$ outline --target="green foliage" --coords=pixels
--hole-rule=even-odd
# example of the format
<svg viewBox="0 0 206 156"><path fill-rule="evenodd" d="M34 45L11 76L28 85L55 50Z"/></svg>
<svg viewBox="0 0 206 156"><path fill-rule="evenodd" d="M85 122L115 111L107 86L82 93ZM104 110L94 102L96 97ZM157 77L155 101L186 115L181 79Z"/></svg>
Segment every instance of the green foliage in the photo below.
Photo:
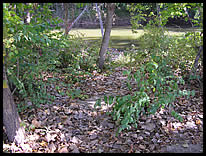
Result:
<svg viewBox="0 0 206 156"><path fill-rule="evenodd" d="M203 11L203 3L132 3L127 6L131 16L131 22L134 33L136 28L143 27L143 21L149 24L153 23L154 24L163 26L167 24L169 18L174 18L181 17L186 21L190 20L194 26L198 26L202 27ZM158 18L156 5L159 5L160 9L159 16ZM188 13L188 9L189 10L195 14L191 17Z"/></svg>
<svg viewBox="0 0 206 156"><path fill-rule="evenodd" d="M138 91L129 94L121 97L112 98L110 99L115 99L114 101L109 103L107 97L103 97L106 104L114 103L113 109L111 113L114 120L117 120L117 122L120 126L117 133L120 133L122 130L131 128L133 124L136 128L141 113L146 114L155 114L160 107L167 108L170 104L174 109L173 102L178 98L184 96L185 98L189 98L195 95L195 91L180 90L179 85L183 84L184 86L185 83L182 77L174 75L174 70L179 68L182 70L182 74L186 69L191 69L191 63L196 56L196 52L193 45L202 45L202 38L201 33L186 33L185 36L177 37L170 37L166 35L164 28L158 27L156 25L158 20L154 19L153 21L148 23L144 28L145 33L140 39L140 47L137 51L135 48L132 48L132 54L130 54L130 57L135 59L134 63L136 62L138 70L136 72L128 71L123 71L123 75L127 75L128 80L127 82L127 86L130 91L132 90L130 83L131 80L135 80ZM182 122L183 120L181 116L173 110L169 113L177 119ZM142 6L141 4L137 4L135 8L130 8L133 12L137 9L147 10L147 6ZM134 19L133 28L137 28L138 24L138 20L145 18L138 15ZM178 4L175 8L171 8L169 13L173 14L180 6ZM165 24L170 15L168 15L162 23ZM99 99L95 105L101 106L101 102ZM175 15L182 15L181 12L176 12ZM169 5L169 7L173 7L176 5Z"/></svg>
<svg viewBox="0 0 206 156"><path fill-rule="evenodd" d="M175 101L177 97L185 96L189 99L192 94L194 97L194 91L192 92L185 90L181 91L178 86L182 83L184 83L184 79L172 75L171 68L163 63L159 62L159 64L153 60L141 66L140 69L133 73L130 71L123 71L123 75L124 74L128 76L128 82L133 79L136 83L136 87L138 88L138 91L124 96L118 96L115 98L112 96L104 96L105 103L109 105L114 104L111 114L113 116L113 120L117 120L117 123L120 124L118 131L119 134L122 130L131 128L131 124L137 127L138 120L140 117L141 113L146 114L155 114L160 107L164 108L171 104ZM182 122L182 117L177 113L173 110L170 114ZM99 98L97 101L95 106L101 106L101 102ZM167 68L167 70L163 70L163 66ZM171 72L165 72L169 70ZM128 87L130 90L129 86Z"/></svg>
<svg viewBox="0 0 206 156"><path fill-rule="evenodd" d="M42 6L29 3L30 4L16 3L14 4L4 3L3 7L3 11L4 15L3 18L6 29L8 35L4 39L5 47L7 50L8 55L6 64L7 68L8 79L16 88L15 94L17 95L22 102L18 106L18 110L22 111L27 108L27 102L29 101L33 104L31 105L39 107L41 103L42 104L48 102L52 97L46 93L46 84L42 81L43 77L41 77L43 71L45 71L49 68L56 63L57 53L53 48L59 44L55 38L56 34L47 35L49 31L53 29L50 25L52 23L56 23L61 22L61 20L52 18L49 8L51 4L48 3ZM22 21L27 11L33 14L30 23L26 24ZM13 5L16 5L16 10L14 9ZM44 16L41 15L44 14Z"/></svg>
<svg viewBox="0 0 206 156"><path fill-rule="evenodd" d="M69 89L67 92L67 96L68 96L73 99L78 98L82 100L84 100L88 98L88 95L83 94L82 90L77 88L78 89Z"/></svg>
<svg viewBox="0 0 206 156"><path fill-rule="evenodd" d="M6 63L9 82L14 85L16 89L15 94L22 101L18 107L20 112L27 108L27 102L30 101L33 106L38 106L54 99L54 97L48 94L46 90L47 85L51 83L48 79L48 84L43 80L42 73L47 71L52 72L67 72L72 74L67 76L68 80L72 83L80 82L82 80L79 77L88 71L93 71L96 67L96 61L98 50L95 44L89 45L78 36L66 36L61 32L57 31L53 32L52 29L59 29L59 27L54 28L50 25L58 25L62 20L53 17L50 9L51 5L50 3L43 4L33 3L12 3L14 4L4 3L3 8L4 17L3 19L7 34L4 39L4 44L8 54L7 61ZM78 97L82 99L88 98L87 96L82 94L72 92L71 97L73 98ZM26 24L23 22L27 12L30 12L31 18L30 22ZM83 8L83 5L78 6ZM61 66L61 69L57 68Z"/></svg>
<svg viewBox="0 0 206 156"><path fill-rule="evenodd" d="M64 45L60 46L62 47L62 49L59 54L59 62L61 62L60 66L64 68L79 69L87 71L94 71L92 70L96 69L96 64L98 53L98 49L96 44L88 45L90 44L83 40L82 40L80 36L79 37L71 36L72 37L65 39L64 37L63 40Z"/></svg>
<svg viewBox="0 0 206 156"><path fill-rule="evenodd" d="M138 64L143 63L144 57L153 58L155 62L161 62L162 60L160 56L164 56L163 57L166 62L165 63L171 66L175 71L175 69L179 69L182 73L187 73L192 67L194 58L196 57L197 51L195 44L196 45L200 45L202 44L203 36L201 36L199 32L187 33L179 37L169 36L165 34L165 30L161 28L157 27L153 25L149 26L149 25L144 28L145 32L143 36L141 36L139 40L140 46L139 51L135 52L132 57L137 59L138 60Z"/></svg>

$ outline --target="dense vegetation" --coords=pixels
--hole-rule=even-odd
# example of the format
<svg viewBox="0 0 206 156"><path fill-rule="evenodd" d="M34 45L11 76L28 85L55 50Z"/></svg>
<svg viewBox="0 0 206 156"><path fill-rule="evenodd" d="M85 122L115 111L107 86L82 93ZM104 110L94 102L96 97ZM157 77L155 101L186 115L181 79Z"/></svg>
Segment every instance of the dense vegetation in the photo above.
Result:
<svg viewBox="0 0 206 156"><path fill-rule="evenodd" d="M184 121L179 113L174 110L174 102L181 97L190 98L195 96L195 90L181 89L186 83L193 79L197 80L202 87L202 80L200 73L202 66L202 56L201 54L203 42L202 24L203 4L199 3L160 3L116 4L115 16L113 17L121 26L121 19L130 18L133 33L138 32L138 28L143 28L144 34L137 40L138 44L124 50L124 54L116 60L111 61L108 54L105 59L104 70L100 70L98 66L99 54L102 38L98 42L84 39L84 34L70 35L65 35L60 26L62 26L64 15L59 4L43 3L45 4L31 3L26 4L20 3L4 3L3 7L4 57L3 61L5 70L8 77L8 85L15 99L19 113L27 112L28 110L40 108L44 105L48 104L52 104L56 97L48 92L49 85L57 84L54 89L58 90L59 94L66 95L72 99L80 99L84 100L90 97L77 86L84 83L86 78L91 77L94 73L99 72L99 74L109 74L113 72L116 67L127 67L122 72L127 78L127 87L130 92L126 95L104 95L104 102L109 105L112 105L112 109L109 114L116 120L119 127L117 134L126 129L138 126L138 121L142 114L154 114L161 108L170 109L170 114L180 121ZM69 15L69 21L74 21L77 16L81 13L83 8L88 5L89 8L78 23L92 21L97 22L95 4L71 4L71 8L68 13ZM196 29L187 32L180 36L176 36L168 35L167 25L171 25L181 19L184 24ZM100 4L103 21L106 13L106 4ZM101 106L101 98L96 101L95 107ZM68 88L66 92L60 89L60 84ZM80 27L77 22L75 26Z"/></svg>

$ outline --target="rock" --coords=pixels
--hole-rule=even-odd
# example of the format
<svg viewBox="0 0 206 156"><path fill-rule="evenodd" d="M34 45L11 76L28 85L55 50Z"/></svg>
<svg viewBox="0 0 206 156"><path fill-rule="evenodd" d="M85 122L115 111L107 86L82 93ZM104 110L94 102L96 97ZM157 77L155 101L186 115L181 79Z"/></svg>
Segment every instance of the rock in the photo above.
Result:
<svg viewBox="0 0 206 156"><path fill-rule="evenodd" d="M200 124L199 129L202 133L203 132L203 128Z"/></svg>
<svg viewBox="0 0 206 156"><path fill-rule="evenodd" d="M85 116L83 114L80 110L78 118L79 117L81 119Z"/></svg>
<svg viewBox="0 0 206 156"><path fill-rule="evenodd" d="M115 149L121 149L121 145L118 144L114 144L112 147Z"/></svg>

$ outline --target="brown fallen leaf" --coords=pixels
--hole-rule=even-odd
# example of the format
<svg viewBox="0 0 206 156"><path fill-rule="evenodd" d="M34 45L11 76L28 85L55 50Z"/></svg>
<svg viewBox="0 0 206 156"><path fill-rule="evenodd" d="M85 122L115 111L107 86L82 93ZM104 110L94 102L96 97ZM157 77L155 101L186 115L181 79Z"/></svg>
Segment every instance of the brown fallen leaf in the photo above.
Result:
<svg viewBox="0 0 206 156"><path fill-rule="evenodd" d="M33 124L36 128L41 127L41 123L35 119L32 120L32 126Z"/></svg>
<svg viewBox="0 0 206 156"><path fill-rule="evenodd" d="M57 136L57 134L53 134L47 133L45 137L48 143L51 141L55 141L55 139Z"/></svg>
<svg viewBox="0 0 206 156"><path fill-rule="evenodd" d="M197 125L201 124L201 120L197 119L196 122Z"/></svg>
<svg viewBox="0 0 206 156"><path fill-rule="evenodd" d="M50 144L49 145L49 153L54 153L54 152L56 149L56 147L53 142Z"/></svg>
<svg viewBox="0 0 206 156"><path fill-rule="evenodd" d="M69 153L69 152L66 146L64 147L59 150L59 153Z"/></svg>
<svg viewBox="0 0 206 156"><path fill-rule="evenodd" d="M131 144L130 149L128 153L132 153L133 151L133 144Z"/></svg>
<svg viewBox="0 0 206 156"><path fill-rule="evenodd" d="M143 150L145 150L146 147L143 145L139 145L139 148Z"/></svg>
<svg viewBox="0 0 206 156"><path fill-rule="evenodd" d="M190 146L186 143L181 145L185 148L188 148Z"/></svg>
<svg viewBox="0 0 206 156"><path fill-rule="evenodd" d="M71 150L72 148L72 152L70 153L80 153L76 145L74 144L73 143L70 147Z"/></svg>

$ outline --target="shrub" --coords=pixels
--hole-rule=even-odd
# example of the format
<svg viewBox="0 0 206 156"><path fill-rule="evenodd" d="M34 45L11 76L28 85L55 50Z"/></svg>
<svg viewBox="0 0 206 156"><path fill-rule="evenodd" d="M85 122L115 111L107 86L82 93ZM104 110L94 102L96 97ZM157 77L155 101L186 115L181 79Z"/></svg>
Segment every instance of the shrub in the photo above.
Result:
<svg viewBox="0 0 206 156"><path fill-rule="evenodd" d="M141 113L148 114L155 114L160 107L167 108L169 105L173 107L172 103L176 100L177 97L186 96L186 94L188 99L192 94L194 97L194 91L185 91L187 90L181 91L177 85L184 83L184 79L174 76L171 71L171 68L163 63L156 63L153 59L147 63L142 65L133 75L131 71L125 71L122 73L128 76L128 87L130 90L130 82L132 79L135 80L138 91L124 96L116 96L118 97L109 96L108 99L106 95L104 98L105 103L108 105L114 104L111 114L113 116L113 120L117 120L120 125L117 133L118 133L125 129L130 129L132 123L136 127ZM171 114L179 120L181 121L183 120L181 116L173 110L172 110ZM101 99L96 101L95 107L101 105ZM170 72L164 72L168 70ZM167 62L160 58L164 61L161 62Z"/></svg>
<svg viewBox="0 0 206 156"><path fill-rule="evenodd" d="M72 69L79 69L87 71L91 71L95 69L96 69L96 63L98 55L98 49L96 44L90 44L85 41L79 37L71 36L70 38L64 39L64 43L65 43L60 50L59 57L59 62L61 62L61 67L66 68L70 67Z"/></svg>

